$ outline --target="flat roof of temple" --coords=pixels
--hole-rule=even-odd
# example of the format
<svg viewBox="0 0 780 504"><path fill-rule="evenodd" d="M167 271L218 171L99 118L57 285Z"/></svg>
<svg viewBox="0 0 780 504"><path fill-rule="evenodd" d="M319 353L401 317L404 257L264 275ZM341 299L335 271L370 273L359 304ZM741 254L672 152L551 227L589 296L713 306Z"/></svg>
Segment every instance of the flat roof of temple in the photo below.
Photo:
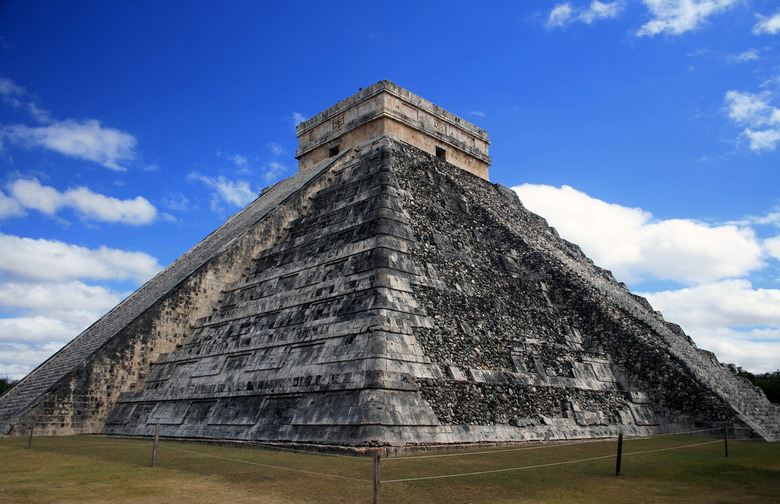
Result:
<svg viewBox="0 0 780 504"><path fill-rule="evenodd" d="M486 131L388 80L382 80L339 102L297 126L298 148L295 156L299 161L299 170L306 169L346 149L352 148L363 142L384 136L388 136L418 148L458 167L486 179L491 161L488 152L490 143Z"/></svg>
<svg viewBox="0 0 780 504"><path fill-rule="evenodd" d="M337 103L297 126L297 135L300 136L316 125L337 115L345 110L382 92L388 92L426 111L444 119L453 125L484 141L489 144L488 135L486 131L446 110L388 80L382 80Z"/></svg>

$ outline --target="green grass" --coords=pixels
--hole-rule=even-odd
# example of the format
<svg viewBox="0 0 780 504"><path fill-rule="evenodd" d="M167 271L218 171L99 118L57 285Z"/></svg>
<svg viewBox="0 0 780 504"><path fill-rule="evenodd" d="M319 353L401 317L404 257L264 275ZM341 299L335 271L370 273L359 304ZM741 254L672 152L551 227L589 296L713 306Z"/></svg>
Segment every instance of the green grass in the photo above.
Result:
<svg viewBox="0 0 780 504"><path fill-rule="evenodd" d="M616 441L593 442L509 451L505 448L461 450L469 456L431 458L416 456L382 460L382 503L598 503L611 502L652 503L750 503L780 502L780 444L751 441L729 441L729 458L724 457L723 442L686 446L711 441L706 439L678 436L624 441L621 476L614 477ZM370 503L372 498L372 459L298 454L220 446L162 441L155 469L150 467L152 441L91 436L87 437L36 437L29 451L26 438L0 439L0 503L21 503ZM523 467L539 467L459 477L393 483L388 480ZM299 471L345 476L356 480L333 478ZM546 465L597 457L607 458L558 465ZM278 466L298 470L290 471L266 466Z"/></svg>

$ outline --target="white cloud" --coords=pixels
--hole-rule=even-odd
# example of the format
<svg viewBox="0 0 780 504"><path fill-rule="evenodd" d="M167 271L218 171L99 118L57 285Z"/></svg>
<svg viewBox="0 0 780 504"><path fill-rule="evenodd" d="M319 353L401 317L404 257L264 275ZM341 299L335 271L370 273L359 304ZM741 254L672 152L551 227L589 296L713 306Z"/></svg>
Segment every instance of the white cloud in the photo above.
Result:
<svg viewBox="0 0 780 504"><path fill-rule="evenodd" d="M601 201L568 186L558 187L526 184L513 188L528 209L545 217L563 237L581 246L584 252L599 265L612 270L618 279L629 282L637 282L649 278L674 281L687 284L715 281L722 278L743 276L763 266L761 245L752 230L734 225L711 226L685 219L655 220L651 214L638 208L630 208Z"/></svg>
<svg viewBox="0 0 780 504"><path fill-rule="evenodd" d="M271 161L265 165L263 178L266 185L268 185L280 179L285 172L287 172L287 167L280 163L275 161Z"/></svg>
<svg viewBox="0 0 780 504"><path fill-rule="evenodd" d="M41 316L32 316L34 317L0 318L0 342L12 342L19 346L49 341L65 342L71 339L77 334L73 332L78 329L57 319Z"/></svg>
<svg viewBox="0 0 780 504"><path fill-rule="evenodd" d="M0 374L20 378L82 331L121 300L124 295L105 285L89 285L84 281L110 282L131 280L139 283L147 280L162 269L156 259L148 254L101 247L93 249L54 240L24 238L0 233ZM102 126L98 120L53 120L50 113L38 105L36 97L11 80L0 78L0 105L27 114L28 124L0 124L0 150L11 145L32 149L45 149L78 159L94 162L116 171L124 171L130 162L138 162L135 137L117 129ZM85 220L139 225L153 222L158 210L144 197L123 200L100 194L85 187L77 187L62 191L42 184L36 179L17 179L5 185L0 193L0 219L23 215L32 210L54 215L68 208Z"/></svg>
<svg viewBox="0 0 780 504"><path fill-rule="evenodd" d="M44 309L48 310L69 311L73 310L86 311L99 315L117 304L122 300L120 295L102 286L92 286L76 280L65 283L19 283L11 282L0 284L0 305L11 307L39 310ZM98 318L94 315L91 320Z"/></svg>
<svg viewBox="0 0 780 504"><path fill-rule="evenodd" d="M104 248L90 249L56 241L30 239L0 234L0 277L6 280L0 284L0 324L0 375L7 374L16 378L20 378L120 302L124 295L104 286L87 284L79 279L116 280L132 279L140 282L145 281L161 269L156 259L143 253Z"/></svg>
<svg viewBox="0 0 780 504"><path fill-rule="evenodd" d="M134 279L138 281L145 281L162 269L155 258L143 252L132 252L109 248L104 246L97 249L91 249L53 240L24 238L0 233L0 271L4 271L13 278L65 282L77 279Z"/></svg>
<svg viewBox="0 0 780 504"><path fill-rule="evenodd" d="M5 78L0 78L0 96L3 96L5 98L12 99L26 94L26 90L22 87L16 84L12 80Z"/></svg>
<svg viewBox="0 0 780 504"><path fill-rule="evenodd" d="M571 22L574 16L574 10L569 2L555 6L552 10L548 18L546 26L549 28L565 26Z"/></svg>
<svg viewBox="0 0 780 504"><path fill-rule="evenodd" d="M715 351L721 361L735 363L755 372L777 370L780 351L780 289L755 288L744 276L767 266L763 259L770 256L780 259L780 235L760 242L749 225L778 225L780 214L775 208L765 216L746 218L738 224L712 226L684 219L658 220L643 210L604 202L567 186L561 188L528 184L514 188L527 208L541 215L557 228L561 236L581 246L584 252L600 266L613 270L617 278L629 282L651 279L670 280L690 286L686 288L641 294L669 320L681 325L700 347Z"/></svg>
<svg viewBox="0 0 780 504"><path fill-rule="evenodd" d="M296 126L301 123L307 120L308 118L302 114L301 114L297 112L293 112L292 115L292 120L294 124L292 125Z"/></svg>
<svg viewBox="0 0 780 504"><path fill-rule="evenodd" d="M18 312L14 317L0 318L0 374L14 374L17 378L24 375L67 342L79 334L110 309L121 301L122 296L103 287L97 286L90 286L78 281L73 281L68 283L54 284L11 283L0 285L0 305L5 312L10 310Z"/></svg>
<svg viewBox="0 0 780 504"><path fill-rule="evenodd" d="M269 185L276 182L285 176L290 171L285 162L291 158L288 152L278 142L272 142L266 145L268 150L263 156L217 153L218 155L230 161L237 169L230 169L222 172L230 175L209 176L198 172L193 172L188 175L187 180L199 182L212 190L210 205L211 209L216 212L223 212L222 204L226 203L234 207L244 207L256 199L260 191L256 184L252 184L247 180L241 180L250 176L252 180L259 180L261 185Z"/></svg>
<svg viewBox="0 0 780 504"><path fill-rule="evenodd" d="M753 28L753 33L757 35L762 34L776 34L780 33L780 10L777 13L770 17L766 17L761 15L755 15L760 20Z"/></svg>
<svg viewBox="0 0 780 504"><path fill-rule="evenodd" d="M750 229L729 225L712 226L684 219L675 219L648 223L640 230L642 253L641 264L652 276L689 283L711 281L723 278L743 276L764 266L761 247L754 232Z"/></svg>
<svg viewBox="0 0 780 504"><path fill-rule="evenodd" d="M78 212L84 219L105 222L117 222L134 225L148 224L155 220L158 211L148 200L140 196L133 199L121 200L96 193L84 187L73 188L61 193L51 186L44 186L36 179L20 179L8 184L8 190L18 204L26 208L40 211L52 216L62 208L70 208Z"/></svg>
<svg viewBox="0 0 780 504"><path fill-rule="evenodd" d="M734 363L757 372L767 372L777 369L780 352L780 289L754 289L750 282L745 280L725 280L718 282L679 290L640 294L648 299L653 306L664 314L665 319L674 321L684 327L686 332L702 347L714 351L721 361Z"/></svg>
<svg viewBox="0 0 780 504"><path fill-rule="evenodd" d="M112 305L101 311L87 310L68 310L42 311L15 317L0 318L0 347L11 342L18 349L30 348L45 342L57 342L59 346L72 339L82 332L115 305ZM8 359L14 362L19 362L17 355ZM44 358L50 356L45 354Z"/></svg>
<svg viewBox="0 0 780 504"><path fill-rule="evenodd" d="M34 368L59 349L64 345L66 340L54 340L41 343L5 343L0 340L0 376L8 376L13 379L21 379ZM0 319L0 333L4 333L6 328L3 323L4 319ZM35 320L30 325L33 330L39 327Z"/></svg>
<svg viewBox="0 0 780 504"><path fill-rule="evenodd" d="M265 162L263 166L263 172L262 176L264 184L267 186L272 184L283 178L289 171L287 166L278 160L280 159L284 161L291 159L287 151L278 143L272 143L268 145L270 153L270 161Z"/></svg>
<svg viewBox="0 0 780 504"><path fill-rule="evenodd" d="M768 239L763 242L764 246L767 251L768 255L776 259L780 260L780 235L772 238Z"/></svg>
<svg viewBox="0 0 780 504"><path fill-rule="evenodd" d="M137 141L132 135L116 129L103 127L98 120L89 120L81 122L73 120L66 120L39 127L30 127L23 125L15 125L7 126L3 131L3 136L12 142L27 147L42 147L72 157L92 161L116 171L124 171L127 169L121 164L134 160L138 157L135 151Z"/></svg>
<svg viewBox="0 0 780 504"><path fill-rule="evenodd" d="M191 209L191 205L189 200L181 191L177 190L172 192L164 198L163 205L173 210L180 211L185 211Z"/></svg>
<svg viewBox="0 0 780 504"><path fill-rule="evenodd" d="M754 373L772 372L780 368L777 357L780 353L780 329L776 327L765 329L752 329L747 331L732 329L727 327L709 328L686 327L686 333L694 339L699 347L708 349L716 354L721 362L728 363L734 363Z"/></svg>
<svg viewBox="0 0 780 504"><path fill-rule="evenodd" d="M749 141L749 146L751 150L756 151L774 150L780 140L780 129L756 130L748 128L744 130L743 134Z"/></svg>
<svg viewBox="0 0 780 504"><path fill-rule="evenodd" d="M242 156L238 154L234 155L229 157L229 158L237 167L241 168L245 168L248 164L248 159L244 156Z"/></svg>
<svg viewBox="0 0 780 504"><path fill-rule="evenodd" d="M655 308L663 312L664 317L690 327L709 328L725 326L732 327L772 326L780 327L780 289L755 289L748 280L731 279L682 289L640 294L648 299Z"/></svg>
<svg viewBox="0 0 780 504"><path fill-rule="evenodd" d="M769 105L768 94L759 94L745 93L733 90L726 92L725 99L729 108L729 116L737 122L747 123L756 126L766 125L772 121L774 115L776 115L777 109Z"/></svg>
<svg viewBox="0 0 780 504"><path fill-rule="evenodd" d="M763 216L758 216L748 217L748 221L754 223L758 225L772 225L776 227L780 228L780 207L775 207Z"/></svg>
<svg viewBox="0 0 780 504"><path fill-rule="evenodd" d="M252 201L257 198L258 192L251 189L248 181L234 181L221 176L215 178L196 173L189 174L188 179L198 181L216 191L212 200L212 208L216 209L220 200L224 201L234 206L242 207L248 204Z"/></svg>
<svg viewBox="0 0 780 504"><path fill-rule="evenodd" d="M486 117L486 115L483 111L477 110L473 110L475 111L472 111L468 114L482 118Z"/></svg>
<svg viewBox="0 0 780 504"><path fill-rule="evenodd" d="M63 206L62 195L55 188L47 186L42 186L37 179L28 179L30 180L19 179L8 185L8 190L18 203L27 208L37 210L48 215L53 215Z"/></svg>
<svg viewBox="0 0 780 504"><path fill-rule="evenodd" d="M598 20L614 18L623 10L623 3L620 1L616 1L605 3L595 0L586 8L575 8L568 2L557 5L553 8L548 17L546 24L547 28L557 28L565 26L575 22L581 22L590 24Z"/></svg>
<svg viewBox="0 0 780 504"><path fill-rule="evenodd" d="M7 196L0 190L0 219L11 217L22 216L26 214L25 210L19 202L14 198Z"/></svg>
<svg viewBox="0 0 780 504"><path fill-rule="evenodd" d="M288 155L287 151L283 148L281 144L277 142L273 142L268 145L270 151L273 156L286 156Z"/></svg>
<svg viewBox="0 0 780 504"><path fill-rule="evenodd" d="M780 207L776 206L771 209L763 215L750 215L746 216L741 219L729 222L733 224L743 226L747 225L752 226L772 226L780 228Z"/></svg>
<svg viewBox="0 0 780 504"><path fill-rule="evenodd" d="M731 56L727 58L728 61L737 63L742 62L757 60L759 59L758 51L752 48L739 54L735 56Z"/></svg>
<svg viewBox="0 0 780 504"><path fill-rule="evenodd" d="M136 225L147 224L154 220L157 213L156 208L143 197L138 196L133 199L121 200L95 193L84 187L69 189L63 195L63 199L66 205L75 209L91 220L111 222L119 222Z"/></svg>
<svg viewBox="0 0 780 504"><path fill-rule="evenodd" d="M742 0L642 0L652 16L650 21L643 25L636 34L640 36L652 36L663 33L673 35L678 35L698 28L711 16L722 13L734 6L744 1Z"/></svg>
<svg viewBox="0 0 780 504"><path fill-rule="evenodd" d="M41 123L47 123L51 121L51 116L49 112L39 107L31 98L25 88L16 84L11 79L0 78L0 96L2 96L4 103L8 104L17 109L26 109L32 116L35 120Z"/></svg>
<svg viewBox="0 0 780 504"><path fill-rule="evenodd" d="M228 154L221 151L217 151L217 155L226 159L237 168L244 173L248 170L250 162L249 158L246 156L238 154Z"/></svg>
<svg viewBox="0 0 780 504"><path fill-rule="evenodd" d="M622 3L617 1L608 3L604 3L594 0L591 4L589 8L583 11L580 16L583 22L589 24L596 20L615 18L619 14L623 7Z"/></svg>
<svg viewBox="0 0 780 504"><path fill-rule="evenodd" d="M749 148L754 151L774 150L780 140L780 109L772 105L771 96L768 92L757 94L731 90L726 92L724 99L729 117L739 125L746 126L741 134L749 140Z"/></svg>

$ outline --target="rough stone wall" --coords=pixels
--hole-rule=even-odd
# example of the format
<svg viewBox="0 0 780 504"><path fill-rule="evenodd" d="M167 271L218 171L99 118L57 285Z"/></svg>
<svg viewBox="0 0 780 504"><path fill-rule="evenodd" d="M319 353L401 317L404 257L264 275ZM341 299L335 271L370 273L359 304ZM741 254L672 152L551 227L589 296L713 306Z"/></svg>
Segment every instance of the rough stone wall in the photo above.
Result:
<svg viewBox="0 0 780 504"><path fill-rule="evenodd" d="M395 158L397 175L402 189L402 203L409 216L418 247L411 255L428 276L412 287L420 303L435 322L434 328L422 328L414 332L427 354L441 367L444 380L418 380L421 391L443 422L464 425L528 427L558 424L543 435L547 437L565 437L575 431L587 437L592 426L633 428L640 432L664 422L647 403L645 396L621 381L609 356L603 350L588 347L579 319L568 307L553 303L548 292L565 279L566 272L558 271L525 240L525 235L512 232L503 221L514 216L491 213L484 207L504 203L507 198L494 186L477 180L434 159L418 155L412 150L399 145ZM515 210L522 210L515 199ZM473 187L463 188L466 181Z"/></svg>
<svg viewBox="0 0 780 504"><path fill-rule="evenodd" d="M673 430L694 425L746 424L768 438L778 434L778 409L766 401L761 392L730 374L710 353L697 349L678 327L665 322L645 300L631 294L606 271L597 267L574 245L562 240L541 218L525 210L510 190L490 185L435 160L425 161L404 145L396 157L400 182L409 195L404 201L421 251L413 256L437 275L442 284L451 288L415 288L428 313L437 321L437 327L416 334L428 352L440 352L437 360L447 367L458 366L458 376L479 376L473 369L487 368L503 372L503 377L490 373L497 383L518 383L518 376L506 377L507 368L541 379L555 377L556 382L572 391L583 388L584 378L611 376L620 393L589 395L587 405L574 395L559 403L559 413L566 417L566 408L600 413L609 418L631 419L623 412L630 408L635 422L656 424L659 430ZM445 394L448 406L433 407L443 418L459 404L477 404L486 399L497 404L517 403L518 418L524 412L525 396L495 383L496 393L471 387L473 394L452 398L452 391ZM504 420L506 413L493 413L491 421ZM549 404L540 403L538 410L550 413ZM436 384L422 384L423 390ZM446 342L445 350L435 348Z"/></svg>

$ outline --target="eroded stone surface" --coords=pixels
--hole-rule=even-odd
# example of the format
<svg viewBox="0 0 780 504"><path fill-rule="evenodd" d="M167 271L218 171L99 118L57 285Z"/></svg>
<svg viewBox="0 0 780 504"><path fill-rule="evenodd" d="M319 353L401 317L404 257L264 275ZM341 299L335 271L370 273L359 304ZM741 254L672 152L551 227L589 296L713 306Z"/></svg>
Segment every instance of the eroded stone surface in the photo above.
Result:
<svg viewBox="0 0 780 504"><path fill-rule="evenodd" d="M710 390L670 347L667 338L681 339L688 355L699 355L684 336L676 333L654 314L645 300L631 296L604 271L591 264L576 247L563 241L539 218L525 211L513 195L398 142L387 141L340 167L332 184L315 195L310 213L291 223L285 237L258 258L251 274L227 293L226 301L209 326L205 324L181 352L166 357L169 367L199 353L213 374L206 395L218 400L192 411L199 395L187 396L182 390L198 390L196 372L161 381L159 388L129 397L140 406L161 400L167 387L176 387L177 411L189 411L164 424L169 435L186 435L197 424L199 436L257 438L274 441L348 444L474 442L602 435L622 429L639 433L674 431L734 421L734 410L716 391ZM243 357L211 356L207 341L229 341L241 332ZM259 412L241 427L228 427L239 395L256 397L249 409ZM147 433L162 416L150 414L146 422L109 426L110 432ZM632 311L657 321L655 329L630 315ZM235 382L231 369L239 367L244 378ZM280 417L281 410L303 412ZM704 374L720 370L716 364Z"/></svg>
<svg viewBox="0 0 780 504"><path fill-rule="evenodd" d="M316 190L318 184L327 184L328 179L317 176L330 165L326 163L305 173L300 173L269 188L260 198L238 213L77 337L0 398L0 435L23 435L33 423L38 434L71 434L100 432L120 393L142 387L159 355L177 348L189 336L198 319L211 315L222 296L222 291L244 272L240 261L250 261L255 248L275 239L282 228L307 207L309 190Z"/></svg>
<svg viewBox="0 0 780 504"><path fill-rule="evenodd" d="M385 138L339 155L306 181L269 191L258 200L266 207L232 236L226 235L206 260L186 263L191 271L81 363L67 371L40 400L10 418L17 434L25 423L42 422L50 432L99 432L151 435L159 422L163 435L360 446L495 442L574 438L681 431L702 427L743 426L764 437L779 435L778 412L754 387L734 376L708 352L697 349L678 327L666 322L644 300L633 295L521 204L512 191L456 168L413 147Z"/></svg>

